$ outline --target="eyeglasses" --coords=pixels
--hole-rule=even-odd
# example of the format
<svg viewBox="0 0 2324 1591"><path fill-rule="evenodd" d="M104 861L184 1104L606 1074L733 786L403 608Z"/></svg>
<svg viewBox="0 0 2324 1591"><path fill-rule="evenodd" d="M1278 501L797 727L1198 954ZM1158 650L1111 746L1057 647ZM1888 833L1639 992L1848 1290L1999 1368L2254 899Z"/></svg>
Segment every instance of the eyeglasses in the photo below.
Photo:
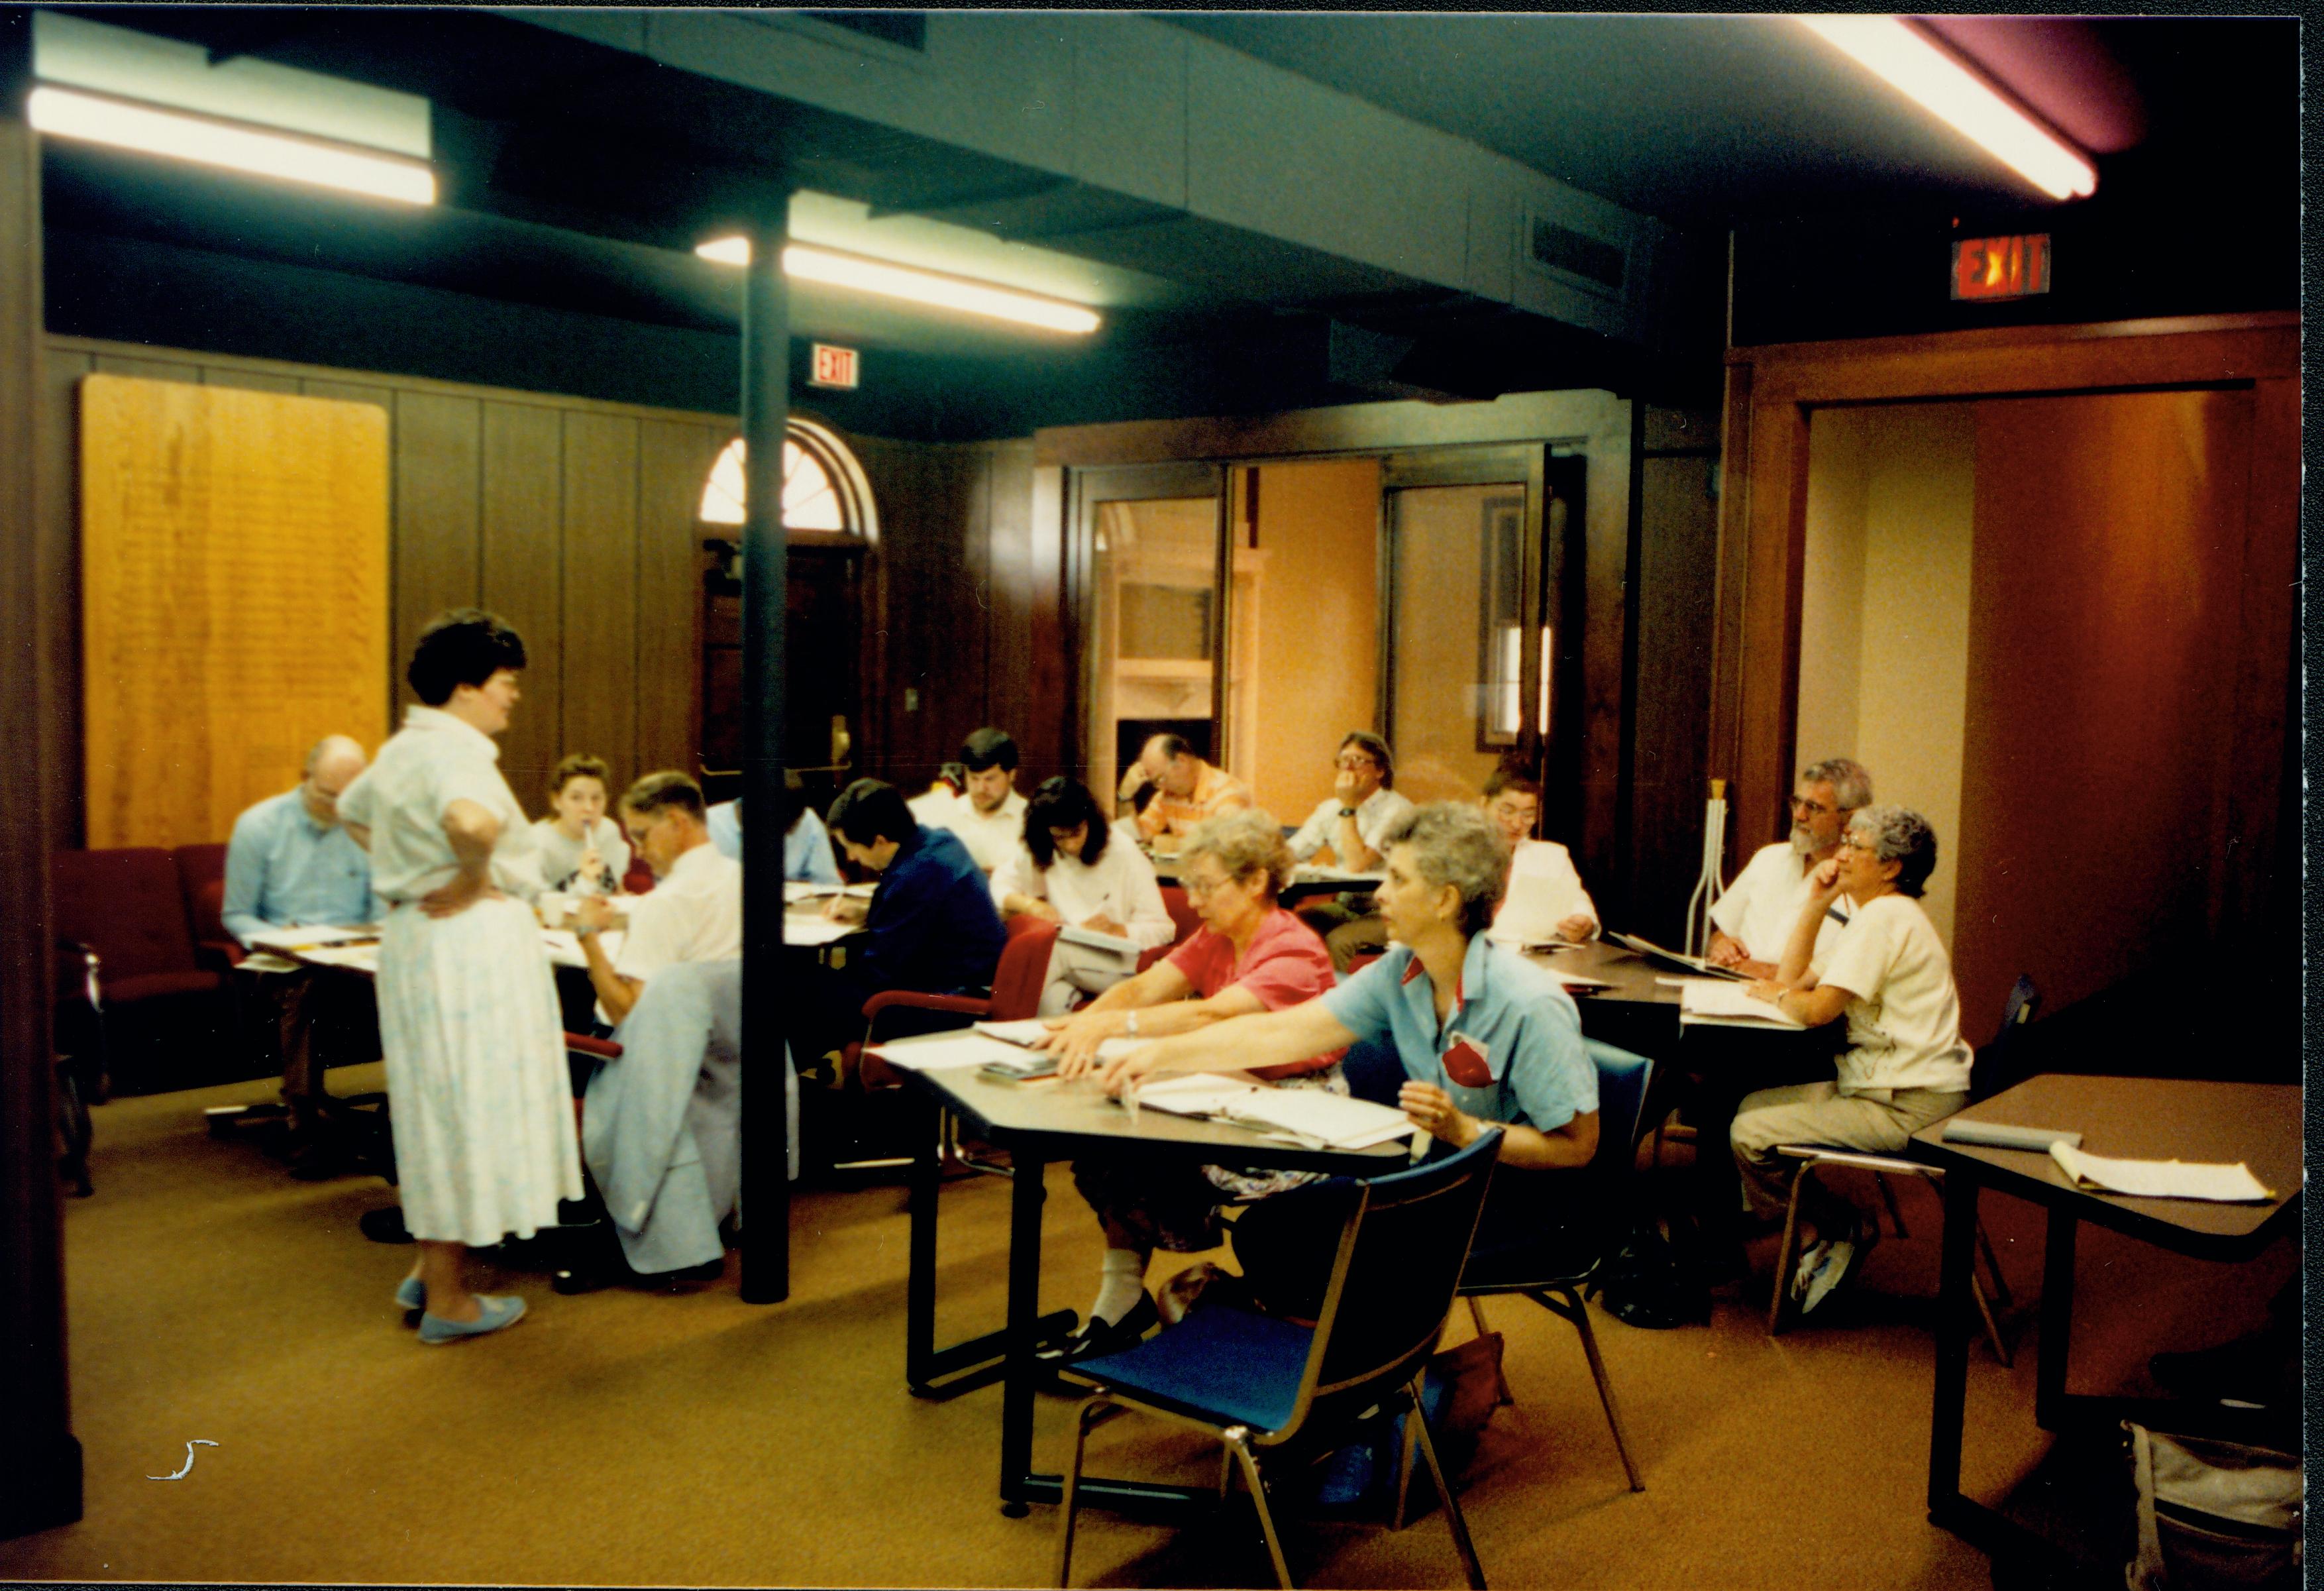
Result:
<svg viewBox="0 0 2324 1591"><path fill-rule="evenodd" d="M1335 759L1335 768L1344 771L1361 771L1378 766L1376 760L1367 755L1358 754L1342 754Z"/></svg>
<svg viewBox="0 0 2324 1591"><path fill-rule="evenodd" d="M1877 840L1865 838L1851 831L1843 835L1839 843L1840 848L1855 850L1868 855L1877 856Z"/></svg>
<svg viewBox="0 0 2324 1591"><path fill-rule="evenodd" d="M1834 814L1851 812L1861 809L1855 807L1826 807L1796 795L1786 797L1787 804L1791 810L1813 815Z"/></svg>
<svg viewBox="0 0 2324 1591"><path fill-rule="evenodd" d="M1180 887L1189 897L1208 895L1232 881L1224 875L1206 880L1199 879L1191 874L1183 874L1178 882Z"/></svg>

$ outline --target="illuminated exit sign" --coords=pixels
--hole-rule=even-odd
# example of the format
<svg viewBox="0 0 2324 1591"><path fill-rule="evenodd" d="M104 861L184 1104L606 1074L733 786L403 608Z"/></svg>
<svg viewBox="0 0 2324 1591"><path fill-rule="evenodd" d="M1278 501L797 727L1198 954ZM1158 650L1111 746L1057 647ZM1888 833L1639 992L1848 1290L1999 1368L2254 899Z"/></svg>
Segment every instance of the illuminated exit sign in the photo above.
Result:
<svg viewBox="0 0 2324 1591"><path fill-rule="evenodd" d="M2050 291L2051 257L2050 235L2041 234L1958 240L1953 244L1950 296L1955 300L2006 300Z"/></svg>
<svg viewBox="0 0 2324 1591"><path fill-rule="evenodd" d="M812 346L811 385L825 388L855 389L860 385L860 353L853 348L817 343Z"/></svg>

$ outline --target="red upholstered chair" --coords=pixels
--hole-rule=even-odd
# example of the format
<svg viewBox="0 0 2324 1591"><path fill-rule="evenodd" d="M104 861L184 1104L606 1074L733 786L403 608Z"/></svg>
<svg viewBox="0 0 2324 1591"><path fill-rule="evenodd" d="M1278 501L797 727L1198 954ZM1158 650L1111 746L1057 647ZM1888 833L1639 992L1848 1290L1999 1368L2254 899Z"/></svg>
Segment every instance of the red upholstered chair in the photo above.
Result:
<svg viewBox="0 0 2324 1591"><path fill-rule="evenodd" d="M1139 973L1144 972L1168 956L1176 947L1185 943L1203 926L1201 918L1192 906L1183 888L1174 884L1160 885L1161 898L1176 930L1172 944L1141 952L1136 967Z"/></svg>
<svg viewBox="0 0 2324 1591"><path fill-rule="evenodd" d="M103 1004L99 1024L109 1065L146 1087L167 1083L187 1070L179 1053L165 1066L160 1057L164 1045L180 1053L189 1041L211 1052L227 1027L225 974L216 967L203 967L197 954L177 865L170 852L157 846L56 853L51 862L55 930L69 956L81 957L80 967L92 973Z"/></svg>
<svg viewBox="0 0 2324 1591"><path fill-rule="evenodd" d="M634 895L649 893L654 888L655 880L650 865L642 856L633 854L631 866L622 878L621 886L623 893Z"/></svg>
<svg viewBox="0 0 2324 1591"><path fill-rule="evenodd" d="M220 844L179 846L173 853L198 958L226 968L239 964L246 953L241 945L223 926L222 916L227 846Z"/></svg>
<svg viewBox="0 0 2324 1591"><path fill-rule="evenodd" d="M862 1008L867 1025L863 1041L848 1046L844 1055L844 1068L856 1071L865 1087L894 1087L901 1081L877 1056L865 1053L867 1047L888 1038L965 1027L975 1021L1016 1021L1036 1015L1058 925L1021 913L1006 920L1007 939L995 971L992 995L988 999L933 994L900 990L884 991L872 996ZM892 1018L882 1031L882 1013L931 1013Z"/></svg>

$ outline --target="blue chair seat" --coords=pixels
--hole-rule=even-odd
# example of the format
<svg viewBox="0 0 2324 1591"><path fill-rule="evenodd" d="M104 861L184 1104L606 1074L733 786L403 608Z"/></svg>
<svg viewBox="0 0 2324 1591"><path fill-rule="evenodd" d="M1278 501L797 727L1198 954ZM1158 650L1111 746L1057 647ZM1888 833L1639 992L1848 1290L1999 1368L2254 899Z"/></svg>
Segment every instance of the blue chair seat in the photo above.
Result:
<svg viewBox="0 0 2324 1591"><path fill-rule="evenodd" d="M1270 1433L1284 1429L1296 1412L1302 1370L1313 1344L1314 1329L1228 1305L1208 1305L1193 1309L1179 1325L1124 1351L1077 1363L1067 1374L1075 1379L1138 1395L1139 1401L1199 1419Z"/></svg>

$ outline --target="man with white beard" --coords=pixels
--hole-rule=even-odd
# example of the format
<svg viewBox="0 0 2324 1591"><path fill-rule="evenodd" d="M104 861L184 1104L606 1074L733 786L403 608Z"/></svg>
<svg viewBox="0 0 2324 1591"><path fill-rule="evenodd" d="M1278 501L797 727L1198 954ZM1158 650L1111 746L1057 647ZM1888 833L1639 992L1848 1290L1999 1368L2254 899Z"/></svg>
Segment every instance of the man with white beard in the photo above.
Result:
<svg viewBox="0 0 2324 1591"><path fill-rule="evenodd" d="M1708 952L1710 961L1764 978L1771 976L1810 891L1810 876L1817 865L1835 855L1850 815L1873 799L1870 775L1861 765L1848 758L1831 758L1803 769L1789 803L1792 827L1788 840L1771 844L1758 850L1710 911L1713 930ZM1829 917L1820 932L1818 953L1824 953L1845 919Z"/></svg>

